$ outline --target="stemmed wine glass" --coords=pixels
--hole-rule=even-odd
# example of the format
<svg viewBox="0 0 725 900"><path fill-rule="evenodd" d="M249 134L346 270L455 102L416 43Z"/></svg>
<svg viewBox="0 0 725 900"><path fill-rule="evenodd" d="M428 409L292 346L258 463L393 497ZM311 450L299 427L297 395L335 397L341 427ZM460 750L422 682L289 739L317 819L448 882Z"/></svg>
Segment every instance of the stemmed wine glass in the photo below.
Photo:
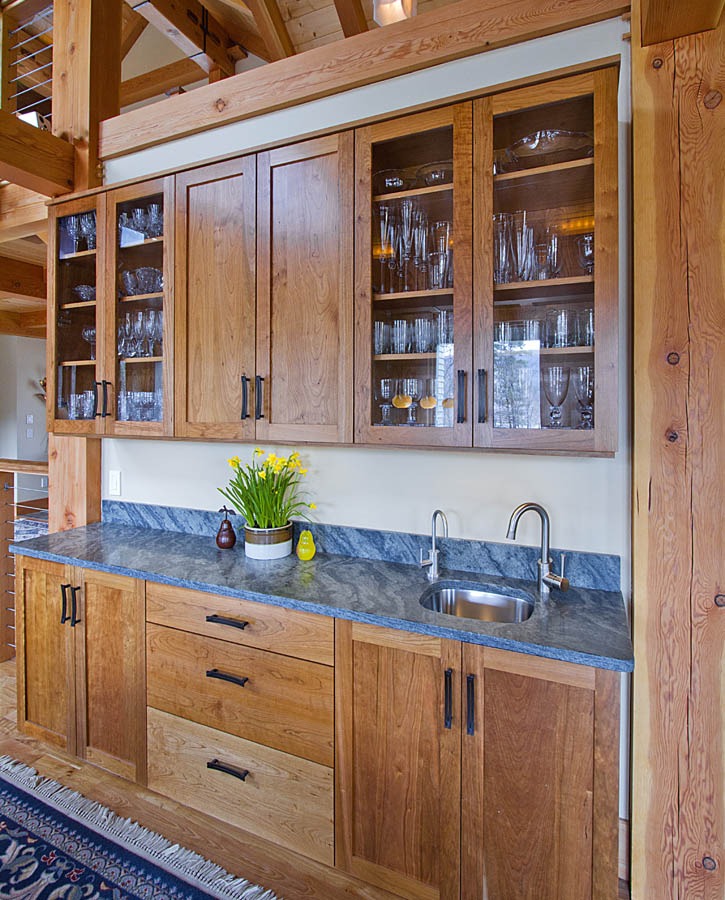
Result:
<svg viewBox="0 0 725 900"><path fill-rule="evenodd" d="M95 360L96 329L92 326L85 326L82 330L81 335L84 341L86 341L90 346L90 360Z"/></svg>
<svg viewBox="0 0 725 900"><path fill-rule="evenodd" d="M586 271L587 275L592 275L594 267L594 233L588 233L580 236L576 241L578 250L579 261L582 268Z"/></svg>
<svg viewBox="0 0 725 900"><path fill-rule="evenodd" d="M594 381L592 367L588 365L583 365L575 368L573 372L573 380L574 388L577 400L580 406L580 424L576 427L579 429L593 429L593 424L592 420L593 412L592 413Z"/></svg>
<svg viewBox="0 0 725 900"><path fill-rule="evenodd" d="M390 378L380 378L377 383L377 390L376 392L377 398L380 402L381 416L380 425L387 426L393 424L391 416L392 408L392 401L394 386L394 380Z"/></svg>
<svg viewBox="0 0 725 900"><path fill-rule="evenodd" d="M86 245L88 250L96 249L96 217L94 212L89 212L80 214L80 230L86 241Z"/></svg>
<svg viewBox="0 0 725 900"><path fill-rule="evenodd" d="M421 379L409 377L401 379L401 389L400 394L404 397L410 398L410 402L407 407L408 411L406 425L411 426L417 425L417 414L418 403L421 399L422 389Z"/></svg>
<svg viewBox="0 0 725 900"><path fill-rule="evenodd" d="M148 207L147 223L149 238L160 237L163 233L163 217L161 205L158 203L150 203Z"/></svg>
<svg viewBox="0 0 725 900"><path fill-rule="evenodd" d="M570 376L570 368L558 365L548 367L542 371L542 381L545 395L550 407L550 428L561 428L561 406L565 399L568 391Z"/></svg>
<svg viewBox="0 0 725 900"><path fill-rule="evenodd" d="M377 216L379 230L380 246L379 266L380 270L378 292L383 293L393 290L393 274L395 266L393 240L394 235L393 212L392 207L386 204L378 205Z"/></svg>
<svg viewBox="0 0 725 900"><path fill-rule="evenodd" d="M66 232L72 243L72 252L74 253L78 252L78 246L81 233L80 217L77 215L70 215L65 218L64 223Z"/></svg>

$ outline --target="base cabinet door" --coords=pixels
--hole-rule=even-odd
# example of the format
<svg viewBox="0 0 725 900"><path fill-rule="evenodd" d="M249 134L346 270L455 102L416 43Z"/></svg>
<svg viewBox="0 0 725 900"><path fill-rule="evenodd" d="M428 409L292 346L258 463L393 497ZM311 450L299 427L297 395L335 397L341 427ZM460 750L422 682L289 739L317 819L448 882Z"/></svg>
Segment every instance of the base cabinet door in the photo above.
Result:
<svg viewBox="0 0 725 900"><path fill-rule="evenodd" d="M337 737L336 758L336 865L370 883L410 898L457 898L459 894L460 814L460 645L456 642L338 620L336 624Z"/></svg>

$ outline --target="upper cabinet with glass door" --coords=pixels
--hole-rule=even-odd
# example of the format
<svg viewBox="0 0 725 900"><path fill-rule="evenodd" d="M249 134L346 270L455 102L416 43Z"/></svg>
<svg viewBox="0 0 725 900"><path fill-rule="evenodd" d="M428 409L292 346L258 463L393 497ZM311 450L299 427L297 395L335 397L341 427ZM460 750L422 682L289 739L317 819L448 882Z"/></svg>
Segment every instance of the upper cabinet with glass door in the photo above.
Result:
<svg viewBox="0 0 725 900"><path fill-rule="evenodd" d="M171 405L172 397L170 369L171 329L171 289L173 241L171 231L173 223L172 177L122 188L108 193L106 232L108 264L105 269L104 293L108 300L105 328L106 344L105 369L112 390L105 433L128 434L171 435L173 429Z"/></svg>
<svg viewBox="0 0 725 900"><path fill-rule="evenodd" d="M470 445L472 440L470 367L471 363L471 104L465 104L359 129L356 136L357 197L356 274L356 441L405 445Z"/></svg>
<svg viewBox="0 0 725 900"><path fill-rule="evenodd" d="M103 385L99 361L102 314L98 276L103 270L97 237L103 226L104 197L100 196L71 201L51 208L49 221L50 261L49 284L50 288L49 333L51 366L48 373L48 429L59 433L90 434L103 430Z"/></svg>
<svg viewBox="0 0 725 900"><path fill-rule="evenodd" d="M488 335L476 334L476 366L492 376L479 385L486 394L477 398L477 408L485 413L477 418L475 440L476 445L555 450L610 452L616 450L618 274L617 263L617 70L609 69L487 98L476 103L477 234L475 238L477 299L480 320L486 322Z"/></svg>

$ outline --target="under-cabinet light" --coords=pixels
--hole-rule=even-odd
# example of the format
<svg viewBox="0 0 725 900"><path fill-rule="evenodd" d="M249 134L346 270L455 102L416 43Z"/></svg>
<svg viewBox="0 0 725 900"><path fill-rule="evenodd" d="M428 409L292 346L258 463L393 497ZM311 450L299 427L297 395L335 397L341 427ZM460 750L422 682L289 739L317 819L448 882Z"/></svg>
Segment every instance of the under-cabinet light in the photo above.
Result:
<svg viewBox="0 0 725 900"><path fill-rule="evenodd" d="M414 17L417 11L417 0L374 0L373 9L373 16L374 20L378 25L383 26Z"/></svg>

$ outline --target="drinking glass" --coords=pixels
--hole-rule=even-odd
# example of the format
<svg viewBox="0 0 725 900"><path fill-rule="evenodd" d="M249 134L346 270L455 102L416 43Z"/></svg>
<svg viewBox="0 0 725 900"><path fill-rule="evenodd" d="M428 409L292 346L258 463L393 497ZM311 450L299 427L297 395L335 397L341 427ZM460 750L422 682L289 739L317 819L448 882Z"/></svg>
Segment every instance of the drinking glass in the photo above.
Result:
<svg viewBox="0 0 725 900"><path fill-rule="evenodd" d="M95 360L96 329L92 326L85 326L82 330L81 335L84 341L90 345L90 360Z"/></svg>
<svg viewBox="0 0 725 900"><path fill-rule="evenodd" d="M134 271L126 270L121 271L121 279L124 292L126 296L132 296L138 293L138 283L136 275Z"/></svg>
<svg viewBox="0 0 725 900"><path fill-rule="evenodd" d="M404 319L397 319L393 321L392 340L392 351L396 354L403 354L409 352L410 347L408 341L408 322Z"/></svg>
<svg viewBox="0 0 725 900"><path fill-rule="evenodd" d="M430 351L433 343L433 326L430 319L426 317L417 317L413 323L413 347L415 352L422 353L426 353Z"/></svg>
<svg viewBox="0 0 725 900"><path fill-rule="evenodd" d="M578 237L576 242L578 251L579 262L581 266L585 271L587 275L592 275L594 268L594 233L587 233Z"/></svg>
<svg viewBox="0 0 725 900"><path fill-rule="evenodd" d="M541 280L546 280L549 276L549 245L544 242L540 242L535 245L534 252L534 263L535 267L534 274L536 279Z"/></svg>
<svg viewBox="0 0 725 900"><path fill-rule="evenodd" d="M546 346L552 348L562 348L571 346L572 342L572 336L574 331L573 324L576 320L576 313L566 308L557 308L553 309L549 309L546 314Z"/></svg>
<svg viewBox="0 0 725 900"><path fill-rule="evenodd" d="M499 284L511 282L513 276L514 266L512 239L512 216L508 213L498 213L493 215L494 259L494 283Z"/></svg>
<svg viewBox="0 0 725 900"><path fill-rule="evenodd" d="M527 223L527 214L525 210L520 210L513 213L513 246L515 254L515 271L516 279L524 281L533 280L535 272L534 239L534 228Z"/></svg>
<svg viewBox="0 0 725 900"><path fill-rule="evenodd" d="M72 244L72 252L74 253L78 252L79 241L81 236L80 219L79 215L70 215L65 218L64 221L65 230Z"/></svg>
<svg viewBox="0 0 725 900"><path fill-rule="evenodd" d="M413 239L417 208L415 201L411 198L404 198L399 202L400 256L399 262L400 270L400 288L406 291L415 289L415 268L413 262Z"/></svg>
<svg viewBox="0 0 725 900"><path fill-rule="evenodd" d="M594 311L591 307L578 311L576 322L577 324L577 345L582 346L594 346Z"/></svg>
<svg viewBox="0 0 725 900"><path fill-rule="evenodd" d="M80 214L80 230L86 241L87 250L91 250L96 248L96 216L94 212Z"/></svg>
<svg viewBox="0 0 725 900"><path fill-rule="evenodd" d="M392 400L394 389L394 379L390 378L382 378L378 380L376 394L377 398L380 402L381 417L379 425L388 426L393 424L392 417Z"/></svg>
<svg viewBox="0 0 725 900"><path fill-rule="evenodd" d="M147 212L141 208L132 209L131 216L131 228L140 233L145 237L147 236L148 222Z"/></svg>
<svg viewBox="0 0 725 900"><path fill-rule="evenodd" d="M82 393L80 401L80 418L87 419L92 419L94 414L93 413L95 402L94 391L88 390Z"/></svg>
<svg viewBox="0 0 725 900"><path fill-rule="evenodd" d="M561 422L562 413L561 408L568 391L570 376L570 368L556 365L545 368L542 372L542 382L545 395L550 407L550 423L549 427L556 428L562 427Z"/></svg>
<svg viewBox="0 0 725 900"><path fill-rule="evenodd" d="M386 204L380 204L377 208L377 216L378 236L380 244L379 267L377 293L384 293L394 290L391 280L391 273L394 266L393 229L393 215L392 208Z"/></svg>
<svg viewBox="0 0 725 900"><path fill-rule="evenodd" d="M407 404L408 416L405 424L409 426L417 425L417 414L418 402L421 398L422 392L422 380L419 378L410 377L401 379L402 383L400 395L410 399L410 403Z"/></svg>
<svg viewBox="0 0 725 900"><path fill-rule="evenodd" d="M419 405L421 409L430 410L436 407L437 403L436 390L436 377L430 377L425 380Z"/></svg>
<svg viewBox="0 0 725 900"><path fill-rule="evenodd" d="M383 355L389 352L390 344L390 327L389 323L381 321L374 321L374 355Z"/></svg>
<svg viewBox="0 0 725 900"><path fill-rule="evenodd" d="M573 383L576 397L580 407L580 423L576 428L588 430L593 428L593 410L592 412L593 400L594 380L592 367L588 365L574 367L573 374Z"/></svg>
<svg viewBox="0 0 725 900"><path fill-rule="evenodd" d="M144 322L144 312L138 309L132 317L132 330L134 351L133 356L139 357L143 356Z"/></svg>
<svg viewBox="0 0 725 900"><path fill-rule="evenodd" d="M429 285L431 289L436 290L445 289L448 285L448 277L449 255L448 251L437 251L429 254Z"/></svg>
<svg viewBox="0 0 725 900"><path fill-rule="evenodd" d="M148 205L147 220L147 224L149 237L160 237L163 233L163 215L161 205L157 203L151 203Z"/></svg>
<svg viewBox="0 0 725 900"><path fill-rule="evenodd" d="M549 226L546 230L547 258L548 278L556 278L560 275L562 266L560 238L559 230L557 226Z"/></svg>
<svg viewBox="0 0 725 900"><path fill-rule="evenodd" d="M438 312L438 343L445 345L453 342L453 317L452 310L443 309Z"/></svg>
<svg viewBox="0 0 725 900"><path fill-rule="evenodd" d="M154 355L153 351L156 317L157 313L155 309L149 309L145 311L144 320L144 355L151 357Z"/></svg>
<svg viewBox="0 0 725 900"><path fill-rule="evenodd" d="M413 237L413 263L415 271L415 289L418 291L426 290L428 286L428 236L429 230L427 216L423 212L419 210L416 216Z"/></svg>
<svg viewBox="0 0 725 900"><path fill-rule="evenodd" d="M153 355L161 356L163 353L163 310L158 310L155 315L152 339L157 348L156 351Z"/></svg>

